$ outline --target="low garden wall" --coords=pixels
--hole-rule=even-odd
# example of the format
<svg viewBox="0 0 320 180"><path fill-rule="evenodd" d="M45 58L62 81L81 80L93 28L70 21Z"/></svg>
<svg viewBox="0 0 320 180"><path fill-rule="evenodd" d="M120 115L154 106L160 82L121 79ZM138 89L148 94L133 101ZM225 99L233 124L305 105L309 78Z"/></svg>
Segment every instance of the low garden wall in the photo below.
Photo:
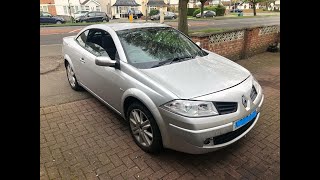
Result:
<svg viewBox="0 0 320 180"><path fill-rule="evenodd" d="M266 51L269 46L274 43L280 43L280 26L275 25L273 26L264 26L236 29L222 32L210 33L204 33L190 34L191 39L195 42L200 42L202 48L206 49L228 58L232 60L236 60L246 58Z"/></svg>

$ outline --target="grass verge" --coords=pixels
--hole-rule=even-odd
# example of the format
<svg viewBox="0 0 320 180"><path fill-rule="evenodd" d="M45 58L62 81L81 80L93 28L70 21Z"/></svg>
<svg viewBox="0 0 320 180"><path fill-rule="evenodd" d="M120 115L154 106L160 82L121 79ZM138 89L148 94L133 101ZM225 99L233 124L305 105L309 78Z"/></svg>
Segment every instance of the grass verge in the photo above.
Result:
<svg viewBox="0 0 320 180"><path fill-rule="evenodd" d="M233 29L231 28L207 28L209 29L194 30L189 30L189 35L194 34L210 33L215 32L221 32Z"/></svg>

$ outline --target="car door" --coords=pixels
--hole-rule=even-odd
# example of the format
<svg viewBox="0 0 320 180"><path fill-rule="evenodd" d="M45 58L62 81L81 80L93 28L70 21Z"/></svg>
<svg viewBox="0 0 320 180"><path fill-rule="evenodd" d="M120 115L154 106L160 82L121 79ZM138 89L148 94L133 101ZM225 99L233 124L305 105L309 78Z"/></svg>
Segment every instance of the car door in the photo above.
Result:
<svg viewBox="0 0 320 180"><path fill-rule="evenodd" d="M85 49L85 45L89 30L87 30L83 32L77 37L76 36L75 42L76 40L77 45L73 46L73 50L69 52L71 53L70 57L72 60L73 65L75 73L76 73L77 78L79 82L83 83L82 78L81 68L82 68L84 62L83 58L83 54L87 52Z"/></svg>
<svg viewBox="0 0 320 180"><path fill-rule="evenodd" d="M52 15L44 12L40 14L40 22L43 23L47 23L45 24L52 23L51 16Z"/></svg>
<svg viewBox="0 0 320 180"><path fill-rule="evenodd" d="M113 40L109 33L103 30L99 29L90 29L86 42L85 48L87 52L81 53L83 62L80 67L81 79L84 85L88 88L95 94L107 103L113 107L118 110L120 109L120 104L123 91L120 90L120 84L124 83L125 79L121 74L122 73L120 70L113 67L99 66L95 64L95 58L99 56L109 56L110 53L110 58L115 59L116 48L114 44Z"/></svg>
<svg viewBox="0 0 320 180"><path fill-rule="evenodd" d="M46 18L42 15L44 14L40 13L40 23L43 24L41 23L46 23Z"/></svg>
<svg viewBox="0 0 320 180"><path fill-rule="evenodd" d="M169 12L165 12L164 17L164 19L170 19L169 14Z"/></svg>
<svg viewBox="0 0 320 180"><path fill-rule="evenodd" d="M89 13L88 14L86 20L88 22L95 22L95 13L93 12Z"/></svg>
<svg viewBox="0 0 320 180"><path fill-rule="evenodd" d="M103 14L99 12L98 12L96 13L95 14L95 22L102 22L103 16Z"/></svg>

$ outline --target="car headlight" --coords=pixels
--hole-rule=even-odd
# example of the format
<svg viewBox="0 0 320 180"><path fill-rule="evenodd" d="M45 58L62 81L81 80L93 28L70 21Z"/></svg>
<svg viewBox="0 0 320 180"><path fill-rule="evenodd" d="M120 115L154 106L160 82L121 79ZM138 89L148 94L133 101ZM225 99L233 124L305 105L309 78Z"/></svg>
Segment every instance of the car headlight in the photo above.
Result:
<svg viewBox="0 0 320 180"><path fill-rule="evenodd" d="M180 100L174 100L162 105L163 108L175 113L185 116L190 117L197 117L210 116L217 115L219 114L214 105L212 102L202 101L198 101Z"/></svg>

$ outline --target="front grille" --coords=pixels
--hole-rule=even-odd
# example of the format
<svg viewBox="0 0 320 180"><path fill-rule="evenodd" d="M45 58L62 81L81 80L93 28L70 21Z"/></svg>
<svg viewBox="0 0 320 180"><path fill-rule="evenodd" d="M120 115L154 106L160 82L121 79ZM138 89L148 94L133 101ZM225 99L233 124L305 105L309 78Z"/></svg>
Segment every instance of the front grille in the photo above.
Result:
<svg viewBox="0 0 320 180"><path fill-rule="evenodd" d="M257 92L255 87L253 85L252 88L250 95L251 100L254 101L257 95Z"/></svg>
<svg viewBox="0 0 320 180"><path fill-rule="evenodd" d="M214 104L220 115L236 112L237 110L237 102L214 102Z"/></svg>
<svg viewBox="0 0 320 180"><path fill-rule="evenodd" d="M222 144L230 141L234 139L243 133L253 124L256 119L256 116L255 118L243 126L236 130L225 134L214 137L213 141L214 143L214 145Z"/></svg>

